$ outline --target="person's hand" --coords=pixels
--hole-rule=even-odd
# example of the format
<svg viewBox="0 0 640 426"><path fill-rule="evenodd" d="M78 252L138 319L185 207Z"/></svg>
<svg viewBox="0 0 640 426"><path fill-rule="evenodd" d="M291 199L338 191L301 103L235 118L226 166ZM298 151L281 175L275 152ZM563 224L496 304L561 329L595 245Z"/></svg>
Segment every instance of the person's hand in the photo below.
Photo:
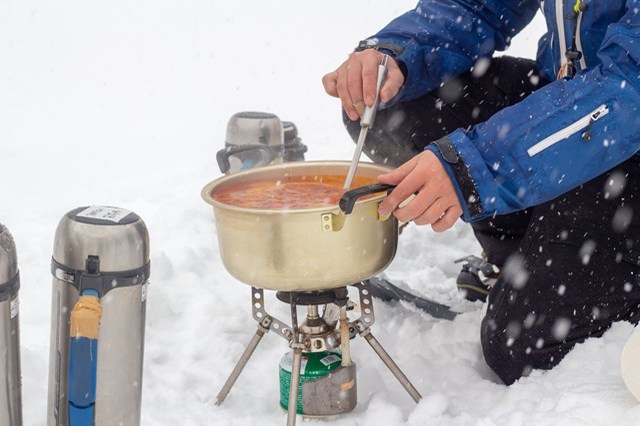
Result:
<svg viewBox="0 0 640 426"><path fill-rule="evenodd" d="M384 54L373 49L368 49L363 51L351 53L348 59L334 71L325 75L322 80L325 90L329 95L340 98L343 107L350 119L356 121L363 113L365 106L372 106L375 102L378 65L381 63ZM404 82L404 76L395 61L389 56L387 64L387 76L380 93L380 102L387 102L395 96Z"/></svg>
<svg viewBox="0 0 640 426"><path fill-rule="evenodd" d="M379 214L384 217L393 213L400 222L408 222L412 220L418 225L425 225L430 224L434 231L441 232L451 228L462 213L462 208L453 185L446 171L437 156L432 151L424 151L388 174L379 176L378 181L397 186L379 206ZM401 207L399 207L401 203L413 194L417 194L414 198Z"/></svg>

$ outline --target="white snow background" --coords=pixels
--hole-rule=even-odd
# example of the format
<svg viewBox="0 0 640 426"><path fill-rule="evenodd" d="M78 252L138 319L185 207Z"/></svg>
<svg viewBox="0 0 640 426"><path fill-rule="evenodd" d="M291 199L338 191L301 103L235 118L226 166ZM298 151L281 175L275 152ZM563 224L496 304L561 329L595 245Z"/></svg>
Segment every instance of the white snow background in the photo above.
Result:
<svg viewBox="0 0 640 426"><path fill-rule="evenodd" d="M284 425L286 416L278 406L278 361L288 349L284 340L271 333L266 335L222 407L214 405L215 397L254 332L249 287L232 279L221 264L211 208L200 199L200 189L219 175L214 153L223 147L227 121L236 111L268 111L296 124L311 160L351 159L354 147L342 126L338 101L325 95L320 77L338 66L357 42L415 4L412 0L296 1L196 1L158 0L70 1L0 0L0 220L15 237L21 274L20 307L24 416L26 425L45 425L48 366L51 286L50 263L55 229L62 215L75 207L94 204L113 205L136 211L150 230L152 274L148 297L142 411L142 425ZM481 252L467 225L460 223L444 235L411 224L400 237L397 257L385 273L398 284L466 312L453 321L437 320L406 304L375 302L376 320L372 332L422 393L424 399L416 405L361 337L352 341L353 356L358 365L359 404L353 412L339 417L297 422L318 425L640 425L640 404L627 391L619 375L620 353L633 328L629 323L617 323L604 337L583 342L551 372L537 372L509 387L499 384L483 361L479 341L481 305L462 301L455 291L456 258ZM539 18L515 40L507 54L532 57L545 23ZM267 310L287 321L287 308L268 293Z"/></svg>

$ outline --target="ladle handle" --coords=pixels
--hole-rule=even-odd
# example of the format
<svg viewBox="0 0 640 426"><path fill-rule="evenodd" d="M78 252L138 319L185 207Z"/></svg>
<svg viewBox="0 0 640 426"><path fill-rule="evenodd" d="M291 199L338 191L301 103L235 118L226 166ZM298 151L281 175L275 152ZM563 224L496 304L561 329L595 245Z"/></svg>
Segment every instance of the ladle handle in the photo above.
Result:
<svg viewBox="0 0 640 426"><path fill-rule="evenodd" d="M346 214L350 214L353 210L356 202L359 198L381 192L389 192L395 188L395 186L387 184L378 183L352 189L346 192L340 199L339 204L340 209Z"/></svg>
<svg viewBox="0 0 640 426"><path fill-rule="evenodd" d="M229 160L230 157L239 153L248 151L259 150L265 153L267 158L265 160L266 164L272 163L276 156L272 148L266 145L258 144L247 144L245 145L227 146L227 147L218 151L216 157L218 165L222 173L227 173L231 167Z"/></svg>

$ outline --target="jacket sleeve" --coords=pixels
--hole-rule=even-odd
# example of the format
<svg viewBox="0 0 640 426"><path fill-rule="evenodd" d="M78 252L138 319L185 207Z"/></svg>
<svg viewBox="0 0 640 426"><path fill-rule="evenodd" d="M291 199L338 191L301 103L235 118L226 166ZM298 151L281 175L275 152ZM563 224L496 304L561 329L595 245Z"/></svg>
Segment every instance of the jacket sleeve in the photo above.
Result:
<svg viewBox="0 0 640 426"><path fill-rule="evenodd" d="M514 2L495 0L421 0L416 8L395 19L373 37L381 43L391 43L401 46L404 50L398 55L394 56L407 73L405 83L401 91L388 105L415 99L431 91L447 80L469 70L479 57L491 57L495 50L504 50L508 46L510 39L532 20L537 10L537 2L533 0Z"/></svg>
<svg viewBox="0 0 640 426"><path fill-rule="evenodd" d="M640 0L629 0L627 12L620 21L610 24L597 54L601 65L580 72L571 80L558 80L540 89L519 103L501 111L488 120L469 131L457 130L440 142L427 147L439 156L455 183L464 211L463 220L474 221L496 214L506 214L548 201L600 175L633 156L640 148L640 16L637 12ZM456 154L445 159L439 146L453 147Z"/></svg>

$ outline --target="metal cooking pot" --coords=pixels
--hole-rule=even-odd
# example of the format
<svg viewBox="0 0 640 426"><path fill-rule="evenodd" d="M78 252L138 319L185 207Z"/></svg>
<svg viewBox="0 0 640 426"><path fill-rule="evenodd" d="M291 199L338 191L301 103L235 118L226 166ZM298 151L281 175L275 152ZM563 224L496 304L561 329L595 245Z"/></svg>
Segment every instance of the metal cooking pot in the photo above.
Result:
<svg viewBox="0 0 640 426"><path fill-rule="evenodd" d="M271 166L222 177L206 185L202 191L202 198L213 207L221 257L228 272L243 283L259 288L287 291L310 291L331 289L359 282L378 273L388 266L395 256L398 236L398 221L392 216L385 220L378 215L378 205L386 196L386 192L366 199L359 199L362 191L354 190L348 192L342 200L344 211L337 205L328 207L291 210L272 210L243 208L220 203L212 198L213 193L231 184L269 180L276 181L289 176L346 175L350 163L321 161ZM374 178L391 170L385 166L360 162L356 175ZM375 192L386 189L379 184Z"/></svg>

